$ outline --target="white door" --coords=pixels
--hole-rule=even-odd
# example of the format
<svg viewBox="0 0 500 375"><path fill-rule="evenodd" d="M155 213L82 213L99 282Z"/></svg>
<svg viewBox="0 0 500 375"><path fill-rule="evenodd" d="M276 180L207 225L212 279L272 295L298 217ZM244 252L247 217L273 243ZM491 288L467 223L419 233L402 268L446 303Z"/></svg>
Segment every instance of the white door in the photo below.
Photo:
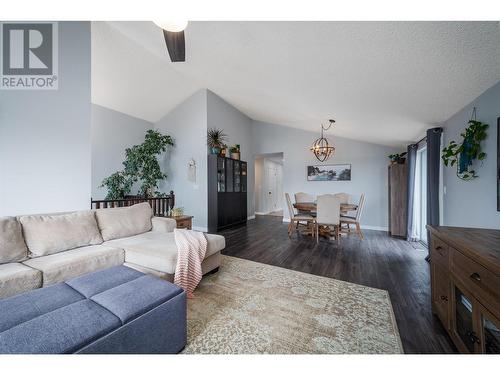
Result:
<svg viewBox="0 0 500 375"><path fill-rule="evenodd" d="M282 191L281 193L282 188L281 184L282 176L282 167L280 164L269 161L266 161L265 166L265 185L266 205L266 212L272 212L277 211L282 209L281 199Z"/></svg>

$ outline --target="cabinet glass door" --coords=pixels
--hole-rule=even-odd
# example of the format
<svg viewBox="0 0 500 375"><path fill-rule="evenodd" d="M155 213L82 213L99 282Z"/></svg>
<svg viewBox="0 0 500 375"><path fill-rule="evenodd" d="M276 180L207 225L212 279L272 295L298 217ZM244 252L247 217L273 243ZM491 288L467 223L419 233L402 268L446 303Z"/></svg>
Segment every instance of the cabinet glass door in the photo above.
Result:
<svg viewBox="0 0 500 375"><path fill-rule="evenodd" d="M481 321L483 338L484 344L483 348L483 352L489 354L500 354L500 324L498 320L494 318L488 313L482 310L481 315Z"/></svg>
<svg viewBox="0 0 500 375"><path fill-rule="evenodd" d="M475 347L475 343L477 338L474 332L473 323L472 301L466 296L462 292L459 288L455 286L455 324L456 332L455 332L466 347L470 352L474 352Z"/></svg>
<svg viewBox="0 0 500 375"><path fill-rule="evenodd" d="M233 160L229 159L226 159L226 176L227 174L226 183L226 192L233 192L233 177L234 171L233 164Z"/></svg>
<svg viewBox="0 0 500 375"><path fill-rule="evenodd" d="M224 158L217 158L217 176L218 192L225 192L226 178L226 174Z"/></svg>
<svg viewBox="0 0 500 375"><path fill-rule="evenodd" d="M247 164L246 162L242 162L241 165L241 190L242 192L246 192L247 190Z"/></svg>
<svg viewBox="0 0 500 375"><path fill-rule="evenodd" d="M241 183L241 179L240 162L236 161L234 161L234 192L240 192Z"/></svg>

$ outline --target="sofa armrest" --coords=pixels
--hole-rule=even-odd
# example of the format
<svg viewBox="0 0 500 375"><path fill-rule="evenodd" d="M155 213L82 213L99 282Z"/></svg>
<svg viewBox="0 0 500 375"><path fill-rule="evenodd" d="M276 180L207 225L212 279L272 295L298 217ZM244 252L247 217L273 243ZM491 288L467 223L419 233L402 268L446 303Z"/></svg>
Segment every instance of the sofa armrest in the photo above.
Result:
<svg viewBox="0 0 500 375"><path fill-rule="evenodd" d="M162 217L153 217L152 220L152 231L159 232L173 232L177 225L177 224L176 220L170 218Z"/></svg>

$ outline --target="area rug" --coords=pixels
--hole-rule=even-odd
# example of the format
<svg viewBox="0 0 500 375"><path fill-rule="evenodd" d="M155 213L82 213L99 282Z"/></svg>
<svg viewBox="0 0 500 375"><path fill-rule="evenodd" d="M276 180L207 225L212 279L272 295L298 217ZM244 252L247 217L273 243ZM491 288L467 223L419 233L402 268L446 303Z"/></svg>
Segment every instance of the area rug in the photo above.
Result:
<svg viewBox="0 0 500 375"><path fill-rule="evenodd" d="M403 353L402 347L389 296L387 291L308 274L223 255L219 272L203 278L195 293L195 298L188 301L188 343L183 353L194 354L243 354L266 353L278 354L345 353Z"/></svg>

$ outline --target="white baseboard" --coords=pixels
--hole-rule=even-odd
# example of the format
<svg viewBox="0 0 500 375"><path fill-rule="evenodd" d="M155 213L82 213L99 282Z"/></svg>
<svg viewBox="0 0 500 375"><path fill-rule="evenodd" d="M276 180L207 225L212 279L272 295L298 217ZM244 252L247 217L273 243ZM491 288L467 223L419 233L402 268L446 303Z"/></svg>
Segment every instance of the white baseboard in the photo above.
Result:
<svg viewBox="0 0 500 375"><path fill-rule="evenodd" d="M367 225L361 225L361 227L362 229L371 230L383 231L388 232L388 227L371 226Z"/></svg>
<svg viewBox="0 0 500 375"><path fill-rule="evenodd" d="M256 215L267 215L271 212L255 212Z"/></svg>
<svg viewBox="0 0 500 375"><path fill-rule="evenodd" d="M251 215L253 216L249 216L248 215L247 220L251 220L255 219L255 215Z"/></svg>

